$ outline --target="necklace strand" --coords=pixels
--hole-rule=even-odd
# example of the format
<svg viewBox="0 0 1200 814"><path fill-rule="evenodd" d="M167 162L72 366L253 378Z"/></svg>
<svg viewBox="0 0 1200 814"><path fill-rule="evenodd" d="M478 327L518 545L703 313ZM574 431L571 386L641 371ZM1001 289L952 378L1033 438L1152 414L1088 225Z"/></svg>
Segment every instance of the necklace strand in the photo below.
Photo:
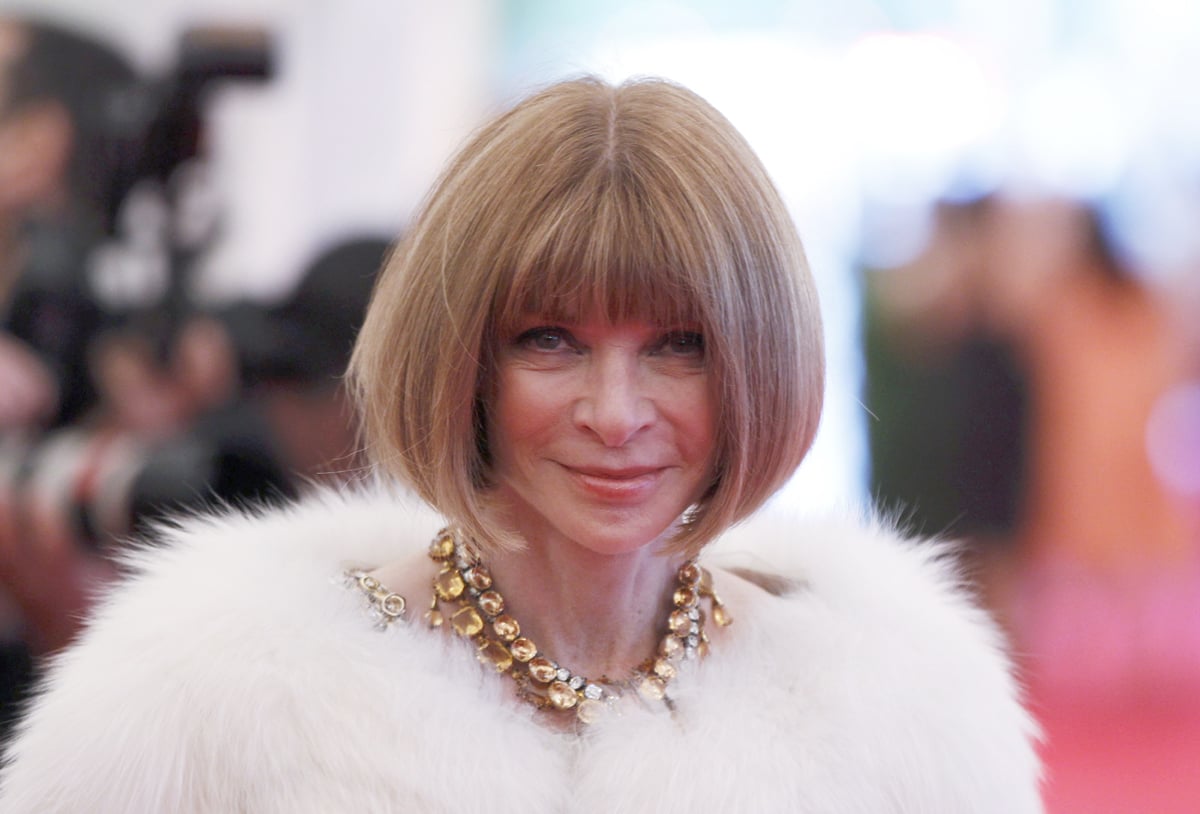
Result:
<svg viewBox="0 0 1200 814"><path fill-rule="evenodd" d="M603 676L593 680L574 672L545 655L532 640L522 634L518 621L506 612L505 602L476 552L454 527L440 530L429 546L429 557L440 566L434 578L431 602L423 617L430 628L440 628L448 622L455 633L473 643L478 661L510 676L517 685L518 696L540 710L573 711L578 721L590 724L628 692L646 703L662 703L673 709L669 686L681 663L706 656L710 645L704 627L708 616L719 626L728 626L733 621L712 586L711 573L691 559L678 569L671 608L665 621L665 632L654 654L637 667L631 677L619 681ZM345 573L347 584L356 586L367 598L373 622L384 629L406 613L405 598L387 589L374 577L358 569ZM703 610L706 601L711 612Z"/></svg>
<svg viewBox="0 0 1200 814"><path fill-rule="evenodd" d="M573 710L579 722L590 723L632 688L643 701L671 704L668 687L681 662L706 656L709 646L702 600L709 600L714 621L723 627L732 621L712 588L711 575L693 560L684 564L677 572L671 610L666 619L666 631L654 655L637 667L629 680L617 681L604 677L592 680L550 659L530 638L522 635L519 622L506 612L505 602L475 550L451 527L438 532L429 548L429 556L441 566L433 581L432 599L424 618L431 627L440 627L448 621L454 631L474 644L479 661L514 678L521 698L539 709Z"/></svg>

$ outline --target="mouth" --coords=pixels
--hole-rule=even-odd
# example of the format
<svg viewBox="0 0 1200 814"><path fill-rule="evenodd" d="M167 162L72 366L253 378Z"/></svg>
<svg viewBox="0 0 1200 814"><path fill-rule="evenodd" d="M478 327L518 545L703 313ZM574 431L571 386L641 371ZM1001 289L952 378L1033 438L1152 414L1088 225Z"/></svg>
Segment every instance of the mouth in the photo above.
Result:
<svg viewBox="0 0 1200 814"><path fill-rule="evenodd" d="M566 466L567 470L578 484L589 493L606 500L634 500L642 497L654 489L665 471L665 467L624 467L620 468L576 467Z"/></svg>
<svg viewBox="0 0 1200 814"><path fill-rule="evenodd" d="M566 466L568 470L578 475L600 479L620 481L625 480L632 480L662 471L662 467L645 466L641 467L610 468L596 467L578 467Z"/></svg>

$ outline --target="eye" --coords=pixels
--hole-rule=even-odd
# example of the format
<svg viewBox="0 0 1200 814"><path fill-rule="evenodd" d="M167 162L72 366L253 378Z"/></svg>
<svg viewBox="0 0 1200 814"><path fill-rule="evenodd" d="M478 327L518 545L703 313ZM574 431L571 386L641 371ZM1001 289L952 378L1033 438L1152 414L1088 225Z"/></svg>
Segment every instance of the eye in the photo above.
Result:
<svg viewBox="0 0 1200 814"><path fill-rule="evenodd" d="M660 352L674 356L697 359L702 359L704 355L704 339L703 334L697 331L673 331L666 334L661 341Z"/></svg>
<svg viewBox="0 0 1200 814"><path fill-rule="evenodd" d="M514 344L521 348L537 351L550 352L562 350L568 347L570 340L568 332L563 329L551 326L540 326L524 331L516 337Z"/></svg>

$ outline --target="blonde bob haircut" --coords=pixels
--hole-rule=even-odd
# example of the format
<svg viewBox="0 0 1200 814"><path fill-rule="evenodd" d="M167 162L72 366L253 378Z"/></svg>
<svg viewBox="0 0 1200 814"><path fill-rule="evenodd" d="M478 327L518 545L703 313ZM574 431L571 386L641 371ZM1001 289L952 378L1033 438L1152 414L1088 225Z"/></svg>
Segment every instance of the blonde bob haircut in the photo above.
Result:
<svg viewBox="0 0 1200 814"><path fill-rule="evenodd" d="M520 544L497 527L489 506L488 410L493 388L494 350L522 316L534 313L570 320L592 315L700 325L718 417L713 479L669 542L672 550L692 552L755 510L790 477L812 444L823 401L824 359L818 300L798 235L780 196L748 144L721 114L691 91L662 80L634 80L615 87L592 77L549 85L479 129L449 164L381 271L347 374L362 415L367 453L376 464L412 487L423 499L475 537L486 553Z"/></svg>

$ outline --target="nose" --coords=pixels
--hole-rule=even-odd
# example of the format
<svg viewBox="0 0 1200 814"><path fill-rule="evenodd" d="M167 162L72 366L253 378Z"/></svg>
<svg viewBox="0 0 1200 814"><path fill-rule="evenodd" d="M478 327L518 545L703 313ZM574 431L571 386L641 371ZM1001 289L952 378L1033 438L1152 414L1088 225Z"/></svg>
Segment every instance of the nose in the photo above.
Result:
<svg viewBox="0 0 1200 814"><path fill-rule="evenodd" d="M622 447L653 422L654 412L653 400L646 388L636 360L600 354L589 367L584 388L575 405L575 419L578 426L596 435L606 447Z"/></svg>

